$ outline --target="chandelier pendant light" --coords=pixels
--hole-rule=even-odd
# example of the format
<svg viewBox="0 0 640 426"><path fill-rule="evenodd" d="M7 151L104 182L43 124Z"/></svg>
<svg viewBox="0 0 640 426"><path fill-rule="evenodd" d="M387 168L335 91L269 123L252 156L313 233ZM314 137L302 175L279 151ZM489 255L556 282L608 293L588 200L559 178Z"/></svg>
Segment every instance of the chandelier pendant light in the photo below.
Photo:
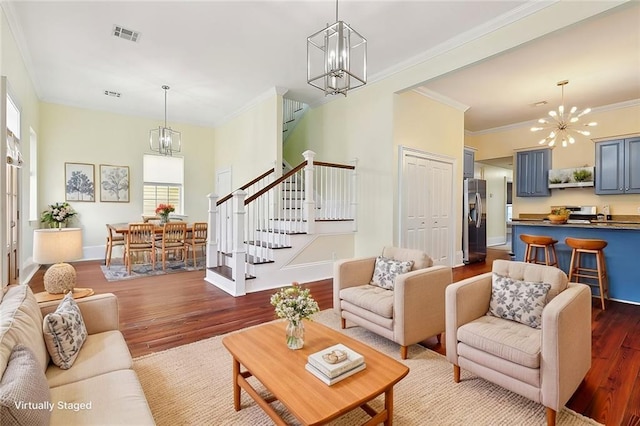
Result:
<svg viewBox="0 0 640 426"><path fill-rule="evenodd" d="M571 144L575 144L575 139L571 133L577 133L586 136L590 135L590 131L577 129L573 127L579 122L580 118L590 112L592 108L587 108L576 114L578 108L574 106L567 112L564 107L564 86L568 84L569 80L562 80L556 84L562 88L562 99L557 111L553 110L548 113L551 119L542 118L537 121L542 126L532 127L530 130L534 132L546 130L550 131L549 135L543 139L539 141L540 146L546 144L550 147L554 147L558 140L564 148ZM583 125L589 127L596 126L597 122L590 122Z"/></svg>
<svg viewBox="0 0 640 426"><path fill-rule="evenodd" d="M336 0L336 22L317 32L307 38L307 80L309 84L324 91L325 95L342 94L346 97L347 91L366 84L367 76L366 68L367 52L367 40L347 24L338 18L338 0Z"/></svg>
<svg viewBox="0 0 640 426"><path fill-rule="evenodd" d="M167 127L167 90L171 89L168 85L163 85L162 88L165 92L164 97L164 126L160 126L156 129L151 129L149 133L149 139L150 149L157 152L162 155L173 155L174 152L181 152L181 132L173 130L169 127Z"/></svg>

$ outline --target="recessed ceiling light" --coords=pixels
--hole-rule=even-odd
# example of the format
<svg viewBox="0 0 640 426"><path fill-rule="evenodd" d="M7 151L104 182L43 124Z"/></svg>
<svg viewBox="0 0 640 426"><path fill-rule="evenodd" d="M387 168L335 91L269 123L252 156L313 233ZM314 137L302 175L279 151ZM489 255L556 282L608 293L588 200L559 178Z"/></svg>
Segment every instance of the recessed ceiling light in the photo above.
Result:
<svg viewBox="0 0 640 426"><path fill-rule="evenodd" d="M546 105L549 102L545 101L539 101L531 105L534 107L538 107Z"/></svg>
<svg viewBox="0 0 640 426"><path fill-rule="evenodd" d="M140 32L124 28L123 26L114 25L113 28L112 34L116 37L135 42L139 41L140 36Z"/></svg>
<svg viewBox="0 0 640 426"><path fill-rule="evenodd" d="M105 89L104 94L108 96L120 98L121 97L121 93L113 91L107 90L106 91Z"/></svg>

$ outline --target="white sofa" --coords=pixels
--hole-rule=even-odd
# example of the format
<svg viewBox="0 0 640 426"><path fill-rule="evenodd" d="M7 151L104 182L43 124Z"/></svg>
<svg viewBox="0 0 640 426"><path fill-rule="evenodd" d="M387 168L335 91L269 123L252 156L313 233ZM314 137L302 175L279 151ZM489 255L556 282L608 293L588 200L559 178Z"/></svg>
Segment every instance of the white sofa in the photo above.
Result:
<svg viewBox="0 0 640 426"><path fill-rule="evenodd" d="M14 285L6 287L0 305L0 384L5 381L5 372L16 370L6 368L15 345L27 346L35 356L36 361L31 368L42 369L46 377L50 396L50 425L151 425L155 424L140 383L134 370L131 356L123 336L119 330L118 306L116 296L112 294L101 294L75 300L81 311L88 335L71 369L63 370L51 363L43 336L43 317L57 308L59 301L38 304L30 288L25 285ZM0 406L3 415L2 424L21 424L19 419L13 417L25 415L29 424L43 419L30 410L39 410L37 406L25 406L22 413L19 407L8 407L7 395L0 395L4 407ZM30 392L44 391L41 389L31 389ZM42 376L38 371L32 371L38 377ZM38 383L31 379L29 383Z"/></svg>

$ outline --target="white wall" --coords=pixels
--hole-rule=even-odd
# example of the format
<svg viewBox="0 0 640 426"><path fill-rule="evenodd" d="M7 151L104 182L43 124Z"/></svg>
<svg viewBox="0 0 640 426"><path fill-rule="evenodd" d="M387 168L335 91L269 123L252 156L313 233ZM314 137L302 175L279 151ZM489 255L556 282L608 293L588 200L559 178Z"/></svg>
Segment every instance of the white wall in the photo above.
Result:
<svg viewBox="0 0 640 426"><path fill-rule="evenodd" d="M506 235L506 182L512 180L513 171L508 169L489 165L476 163L476 167L479 172L478 178L486 180L487 188L486 203L487 207L487 245L493 245L504 244Z"/></svg>

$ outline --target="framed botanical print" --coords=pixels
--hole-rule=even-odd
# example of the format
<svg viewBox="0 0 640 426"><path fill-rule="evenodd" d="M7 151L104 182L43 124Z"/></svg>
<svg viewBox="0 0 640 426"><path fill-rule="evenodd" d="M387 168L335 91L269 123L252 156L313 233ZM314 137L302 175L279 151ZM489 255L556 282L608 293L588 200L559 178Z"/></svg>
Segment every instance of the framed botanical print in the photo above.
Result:
<svg viewBox="0 0 640 426"><path fill-rule="evenodd" d="M130 190L129 179L129 166L124 166L104 165L100 164L100 202L129 202L129 194Z"/></svg>
<svg viewBox="0 0 640 426"><path fill-rule="evenodd" d="M95 202L95 166L92 164L65 162L65 201L88 202Z"/></svg>

